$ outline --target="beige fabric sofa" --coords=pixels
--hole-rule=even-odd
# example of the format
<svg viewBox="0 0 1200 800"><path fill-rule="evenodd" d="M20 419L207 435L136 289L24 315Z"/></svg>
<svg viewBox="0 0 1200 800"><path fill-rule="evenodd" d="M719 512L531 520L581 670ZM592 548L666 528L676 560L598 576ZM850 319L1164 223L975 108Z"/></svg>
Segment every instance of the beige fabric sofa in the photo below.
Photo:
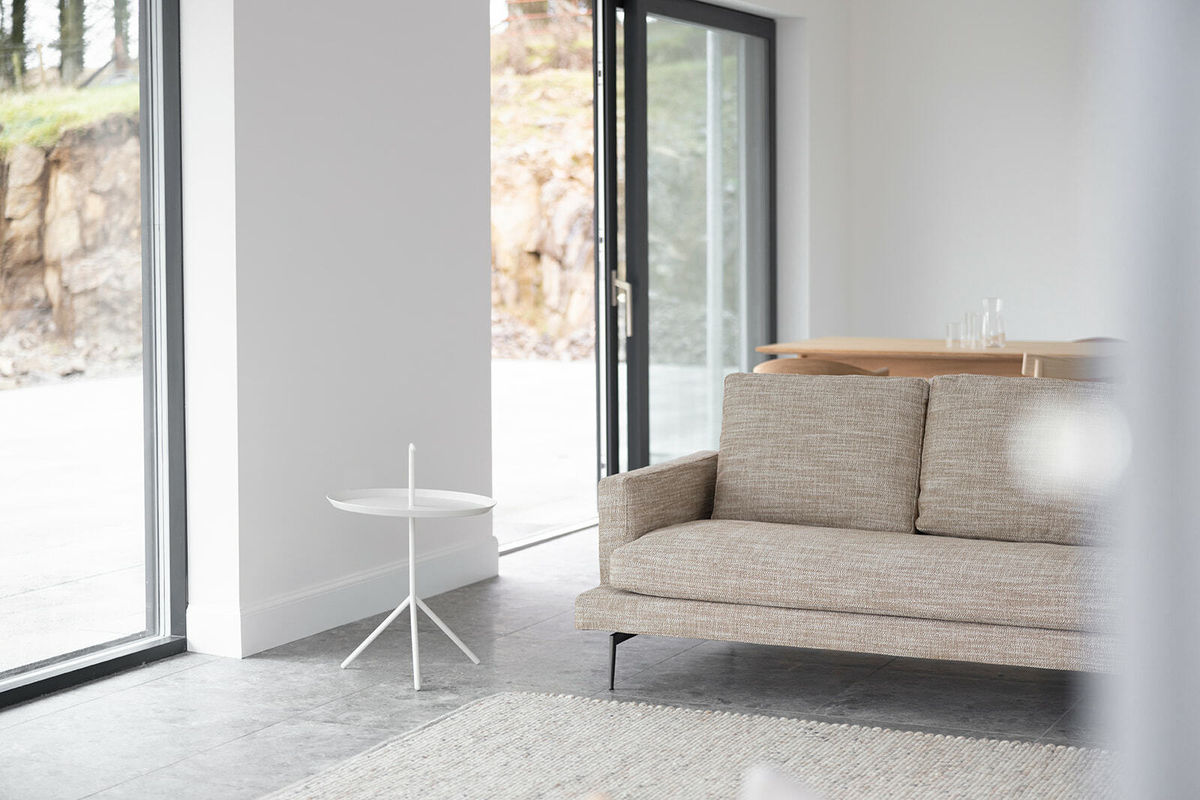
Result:
<svg viewBox="0 0 1200 800"><path fill-rule="evenodd" d="M720 452L704 452L606 478L599 485L600 585L577 597L576 627L614 632L613 647L630 634L653 634L1073 670L1110 671L1114 666L1112 563L1101 493L1058 468L1054 443L1059 426L1089 425L1095 409L1108 402L1107 386L1059 380L958 375L926 379L736 374L726 380Z"/></svg>

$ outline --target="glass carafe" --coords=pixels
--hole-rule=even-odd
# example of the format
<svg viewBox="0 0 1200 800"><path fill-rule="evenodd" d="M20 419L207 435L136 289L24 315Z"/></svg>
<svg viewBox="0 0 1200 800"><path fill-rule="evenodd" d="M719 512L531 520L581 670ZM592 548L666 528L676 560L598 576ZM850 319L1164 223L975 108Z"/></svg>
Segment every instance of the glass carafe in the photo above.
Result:
<svg viewBox="0 0 1200 800"><path fill-rule="evenodd" d="M1000 298L995 297L983 298L983 311L981 323L983 346L988 347L1003 347L1006 342L1006 337L1004 323L1002 315L1002 302Z"/></svg>

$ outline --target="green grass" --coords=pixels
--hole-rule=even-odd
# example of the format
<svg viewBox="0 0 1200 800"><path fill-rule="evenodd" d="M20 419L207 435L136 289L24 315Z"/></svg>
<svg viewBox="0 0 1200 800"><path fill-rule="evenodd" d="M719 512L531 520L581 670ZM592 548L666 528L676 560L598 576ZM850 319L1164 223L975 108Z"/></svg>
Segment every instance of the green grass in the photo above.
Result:
<svg viewBox="0 0 1200 800"><path fill-rule="evenodd" d="M0 154L4 154L21 143L44 147L54 145L65 131L83 127L114 114L137 114L139 106L139 87L135 82L121 85L82 89L63 88L21 93L0 91Z"/></svg>

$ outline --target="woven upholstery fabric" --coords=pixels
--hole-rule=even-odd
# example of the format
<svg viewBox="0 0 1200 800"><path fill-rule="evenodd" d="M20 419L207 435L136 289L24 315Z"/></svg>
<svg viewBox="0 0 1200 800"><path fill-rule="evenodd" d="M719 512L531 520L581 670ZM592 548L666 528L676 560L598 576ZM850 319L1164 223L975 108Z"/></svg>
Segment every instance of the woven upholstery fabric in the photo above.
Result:
<svg viewBox="0 0 1200 800"><path fill-rule="evenodd" d="M617 548L652 530L688 521L711 517L718 455L712 451L703 451L663 463L606 477L598 483L599 553L601 582L608 582L609 555Z"/></svg>
<svg viewBox="0 0 1200 800"><path fill-rule="evenodd" d="M720 602L1070 630L1109 630L1114 620L1110 551L1100 548L996 541L709 519L656 530L614 550L610 560L609 582L613 587L648 595Z"/></svg>
<svg viewBox="0 0 1200 800"><path fill-rule="evenodd" d="M960 622L686 600L642 595L602 585L577 596L574 617L578 629L598 630L871 653L907 657L956 660L1051 669L1112 672L1117 670L1118 639L1112 635Z"/></svg>
<svg viewBox="0 0 1200 800"><path fill-rule="evenodd" d="M756 374L732 374L726 380L713 518L888 531L913 530L921 449L928 385L924 379L857 376L815 376Z"/></svg>
<svg viewBox="0 0 1200 800"><path fill-rule="evenodd" d="M1105 424L1105 417L1090 413L1110 401L1112 386L1077 381L962 375L932 377L922 459L917 528L930 534L1000 540L1068 544L1102 543L1109 539L1107 515L1101 514L1105 499L1100 489L1077 485L1066 487L1053 485L1058 425L1081 426L1081 434L1093 439L1091 426Z"/></svg>

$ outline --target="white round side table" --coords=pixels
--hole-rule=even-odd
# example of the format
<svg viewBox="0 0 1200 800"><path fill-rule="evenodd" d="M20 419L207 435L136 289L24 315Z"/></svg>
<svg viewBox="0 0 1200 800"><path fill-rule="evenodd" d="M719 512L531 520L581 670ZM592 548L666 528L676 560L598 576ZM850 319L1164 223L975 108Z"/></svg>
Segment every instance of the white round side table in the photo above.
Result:
<svg viewBox="0 0 1200 800"><path fill-rule="evenodd" d="M326 495L329 502L336 508L354 513L407 518L409 535L409 595L340 665L344 669L356 659L406 608L410 609L414 689L421 690L418 641L417 611L418 607L477 665L480 660L461 640L419 597L416 590L415 526L416 518L444 518L473 516L487 513L495 504L494 499L481 495L452 491L421 489L374 488L343 490Z"/></svg>

